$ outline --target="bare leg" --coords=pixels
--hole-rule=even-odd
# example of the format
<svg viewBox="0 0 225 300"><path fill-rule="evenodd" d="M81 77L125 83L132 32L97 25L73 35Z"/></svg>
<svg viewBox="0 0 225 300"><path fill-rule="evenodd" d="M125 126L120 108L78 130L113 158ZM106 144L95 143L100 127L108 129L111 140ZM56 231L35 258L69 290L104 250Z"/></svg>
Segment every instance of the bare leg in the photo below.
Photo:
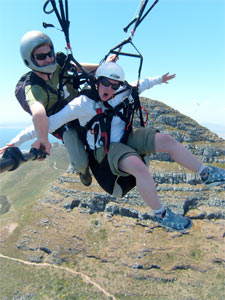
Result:
<svg viewBox="0 0 225 300"><path fill-rule="evenodd" d="M120 169L125 172L132 175L136 178L136 185L139 192L144 201L153 209L156 210L162 208L162 204L158 197L156 188L154 180L149 171L149 170L139 157L135 156L136 155L131 155L119 161L119 169Z"/></svg>
<svg viewBox="0 0 225 300"><path fill-rule="evenodd" d="M123 159L123 157L119 162L119 168L123 171L133 175L136 179L136 185L139 192L144 201L152 208L155 214L156 220L160 226L179 231L183 232L190 229L192 225L192 221L183 216L176 214L172 212L167 207L166 211L158 197L157 192L154 181L148 169L141 159L135 155L131 155Z"/></svg>
<svg viewBox="0 0 225 300"><path fill-rule="evenodd" d="M167 152L173 160L182 166L194 172L198 172L202 166L202 162L195 157L189 150L180 143L175 140L172 136L165 134L157 133L155 137L155 151L158 152Z"/></svg>

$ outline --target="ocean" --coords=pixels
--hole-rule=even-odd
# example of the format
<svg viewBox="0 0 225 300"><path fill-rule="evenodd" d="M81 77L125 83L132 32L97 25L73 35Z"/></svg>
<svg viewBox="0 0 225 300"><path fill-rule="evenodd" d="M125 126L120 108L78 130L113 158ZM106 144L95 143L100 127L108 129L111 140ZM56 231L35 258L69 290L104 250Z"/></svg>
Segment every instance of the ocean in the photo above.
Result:
<svg viewBox="0 0 225 300"><path fill-rule="evenodd" d="M6 144L10 142L12 138L13 138L18 134L19 134L21 130L25 128L26 126L22 127L0 127L0 148L4 147ZM34 139L32 140L27 142L23 144L19 147L22 150L30 150L31 146L31 144L36 140ZM56 142L61 143L61 141L53 136L51 135L49 135L49 140L51 143Z"/></svg>
<svg viewBox="0 0 225 300"><path fill-rule="evenodd" d="M4 147L6 144L10 142L12 138L13 138L23 129L30 125L31 124L19 125L4 125L2 127L0 123L0 148ZM215 124L213 124L214 126L213 128L212 124L204 124L209 126L206 126L221 137L225 139L225 126L215 127ZM35 140L35 139L21 145L20 148L22 150L30 150L31 146L31 145ZM49 135L49 139L51 143L56 142L61 143L61 141L50 134Z"/></svg>

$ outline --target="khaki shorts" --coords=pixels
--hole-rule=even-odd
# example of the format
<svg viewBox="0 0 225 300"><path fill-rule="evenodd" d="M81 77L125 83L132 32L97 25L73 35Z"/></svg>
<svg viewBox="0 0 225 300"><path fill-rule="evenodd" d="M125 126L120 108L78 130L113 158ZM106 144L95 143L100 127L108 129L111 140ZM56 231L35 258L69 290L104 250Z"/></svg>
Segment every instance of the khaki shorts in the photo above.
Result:
<svg viewBox="0 0 225 300"><path fill-rule="evenodd" d="M140 157L142 159L141 155L145 155L155 153L155 134L160 131L154 128L134 128L130 134L128 140L127 144L119 143L111 143L109 149L108 160L111 170L114 175L121 176L126 176L130 175L121 171L118 167L119 160L127 157L133 155ZM104 147L99 147L101 148L96 149L95 158L100 163L104 157Z"/></svg>

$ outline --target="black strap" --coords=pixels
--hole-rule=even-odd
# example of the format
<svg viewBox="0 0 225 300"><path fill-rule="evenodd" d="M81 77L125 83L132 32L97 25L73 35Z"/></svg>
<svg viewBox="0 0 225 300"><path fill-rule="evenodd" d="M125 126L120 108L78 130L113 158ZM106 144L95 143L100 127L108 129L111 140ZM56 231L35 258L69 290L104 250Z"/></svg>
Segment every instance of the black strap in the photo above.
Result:
<svg viewBox="0 0 225 300"><path fill-rule="evenodd" d="M140 77L141 75L141 71L143 63L143 58L141 54L134 44L133 45L132 38L137 28L143 20L153 8L157 3L160 0L155 0L155 1L147 11L143 16L143 14L149 0L142 0L140 8L136 18L129 23L124 29L125 32L127 32L129 27L135 22L134 27L132 31L130 36L119 44L110 50L101 61L106 61L107 57L111 54L116 54L117 56L122 55L128 56L140 59L138 71L138 82L137 87L139 84ZM138 54L129 53L123 52L121 52L122 48L129 43L134 48Z"/></svg>
<svg viewBox="0 0 225 300"><path fill-rule="evenodd" d="M80 95L84 95L91 99L92 100L96 102L102 101L101 100L99 96L98 92L95 86L96 85L90 87L86 87L84 88L80 91Z"/></svg>
<svg viewBox="0 0 225 300"><path fill-rule="evenodd" d="M144 128L144 124L140 101L137 87L133 87L129 85L126 87L130 89L130 95L115 107L111 106L108 101L102 103L106 108L104 112L99 109L96 110L97 114L87 123L85 127L87 130L91 130L94 123L98 122L101 130L101 139L105 148L105 153L108 153L110 142L112 120L114 116L118 116L124 121L126 125L124 134L121 139L121 142L126 144L130 133L131 133L134 116L135 112L139 110L140 124ZM98 133L99 135L99 131L95 130L91 132L95 135L95 144L96 144ZM83 94L87 94L92 91L88 90L90 91ZM91 95L88 96L91 97ZM123 110L123 112L120 111Z"/></svg>
<svg viewBox="0 0 225 300"><path fill-rule="evenodd" d="M56 15L62 29L62 30L64 33L67 44L69 44L70 43L69 38L69 26L70 24L68 16L68 2L69 1L65 0L65 4L66 14L65 14L62 0L59 0L60 13L59 12L57 8L55 0L47 0L43 7L43 11L47 14L52 14L50 13L55 12ZM50 2L52 6L52 9L47 11L47 7ZM45 23L45 27L47 24L47 27L54 27L53 25ZM60 14L61 13L61 16Z"/></svg>
<svg viewBox="0 0 225 300"><path fill-rule="evenodd" d="M110 142L111 124L113 116L113 114L110 114L109 110L107 110L103 112L101 108L100 108L96 110L97 114L85 125L86 131L91 130L91 132L94 136L94 141L96 146L97 139L99 135L99 126L100 126L101 133L101 137L100 140L101 140L103 144L105 149L105 153L108 153L109 146ZM97 122L99 122L99 125L97 123L93 129L92 128L93 124Z"/></svg>
<svg viewBox="0 0 225 300"><path fill-rule="evenodd" d="M32 85L40 85L45 91L47 95L47 100L46 111L47 113L49 109L48 107L50 98L49 93L50 92L56 95L58 94L57 91L47 84L46 81L41 78L35 73L31 71L32 72L27 73L27 76L25 80L26 80L25 85L31 84Z"/></svg>
<svg viewBox="0 0 225 300"><path fill-rule="evenodd" d="M60 67L59 78L59 86L57 90L56 90L50 86L44 81L44 84L42 84L43 87L46 91L48 95L48 104L49 102L49 95L48 91L58 96L58 101L49 109L47 104L46 110L48 116L54 114L63 108L69 102L64 99L64 93L63 88L66 84L71 83L73 84L76 79L77 81L76 86L78 90L79 82L77 78L77 71L75 67L71 70L73 74L71 75L65 76L64 73L72 68L70 61L70 57L59 51L56 55L56 60Z"/></svg>
<svg viewBox="0 0 225 300"><path fill-rule="evenodd" d="M136 29L141 23L143 20L154 7L157 3L160 0L156 0L147 11L143 16L143 14L144 10L147 4L146 2L146 5L145 4L142 11L140 11L140 15L133 21L137 21L136 22L135 26L132 32L133 35ZM129 24L128 27L127 27L124 29L125 33L126 31L125 29L127 28L128 30Z"/></svg>
<svg viewBox="0 0 225 300"><path fill-rule="evenodd" d="M146 7L148 3L148 0L144 1L142 1L137 17L136 17L123 29L126 33L127 32L130 26L134 23L135 23L134 27L132 31L132 34L133 36L137 28L143 20L153 8L157 3L160 0L156 0L147 11L143 16L143 14Z"/></svg>
<svg viewBox="0 0 225 300"><path fill-rule="evenodd" d="M67 50L70 51L69 58L69 60L74 62L79 68L81 71L84 81L88 82L88 84L92 86L94 83L94 76L88 71L84 68L82 66L73 56L72 53L72 49L70 44L69 33L69 29L70 23L69 19L68 0L65 0L65 5L63 5L63 1L62 0L58 0L59 4L59 8L60 10L57 9L56 1L54 0L47 0L44 5L43 9L46 14L50 14L54 12L55 12L57 18L60 24L61 28L64 33L67 45ZM43 22L43 26L46 28L47 27L55 27L51 24L48 24ZM47 7L50 2L52 6L52 10L47 10Z"/></svg>

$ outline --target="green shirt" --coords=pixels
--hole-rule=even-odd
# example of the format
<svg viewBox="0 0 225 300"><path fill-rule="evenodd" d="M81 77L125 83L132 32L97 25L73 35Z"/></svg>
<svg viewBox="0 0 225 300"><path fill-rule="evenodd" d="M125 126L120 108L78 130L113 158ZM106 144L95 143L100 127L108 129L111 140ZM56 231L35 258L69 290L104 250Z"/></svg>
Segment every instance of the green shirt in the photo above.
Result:
<svg viewBox="0 0 225 300"><path fill-rule="evenodd" d="M43 104L46 110L47 111L52 108L54 104L58 101L58 95L53 93L48 88L48 94L47 92L43 87L38 84L33 84L35 85L27 85L25 88L25 92L26 100L29 106L29 107L36 101L38 101ZM78 90L74 89L71 83L67 83L63 88L64 92L64 99L69 102L70 101L79 95ZM45 81L47 85L54 89L56 92L59 85L59 74L61 69L62 68L58 65L56 70L53 75L53 77L49 80ZM67 72L65 71L64 75Z"/></svg>

